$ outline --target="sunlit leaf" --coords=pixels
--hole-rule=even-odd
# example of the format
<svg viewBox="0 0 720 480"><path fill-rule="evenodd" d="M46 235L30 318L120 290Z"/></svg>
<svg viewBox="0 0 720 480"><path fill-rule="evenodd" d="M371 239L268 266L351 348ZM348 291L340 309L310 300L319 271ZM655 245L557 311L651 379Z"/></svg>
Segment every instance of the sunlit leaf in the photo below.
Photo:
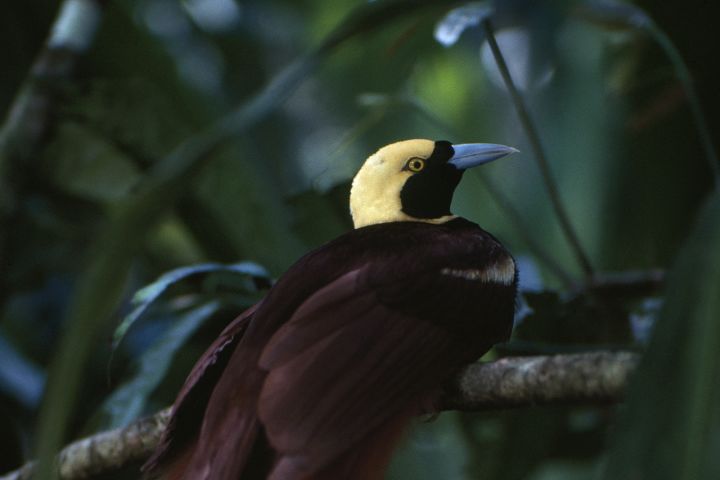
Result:
<svg viewBox="0 0 720 480"><path fill-rule="evenodd" d="M669 276L665 304L646 354L640 366L629 396L627 409L618 426L618 434L610 456L605 478L610 479L696 480L720 478L720 465L717 460L718 439L720 435L720 247L720 195L717 191L713 198L705 205L692 233L683 248Z"/></svg>
<svg viewBox="0 0 720 480"><path fill-rule="evenodd" d="M473 2L451 10L436 26L434 34L437 41L446 47L451 46L456 43L460 36L467 28L479 25L481 21L493 14L493 9L487 2Z"/></svg>
<svg viewBox="0 0 720 480"><path fill-rule="evenodd" d="M102 408L103 412L107 417L105 428L115 428L124 426L142 414L147 400L149 396L163 379L171 364L173 358L178 349L184 345L190 337L204 321L217 311L220 306L220 302L209 302L194 308L178 317L169 329L152 345L145 352L137 361L138 367L136 374L129 380L116 389L105 401Z"/></svg>

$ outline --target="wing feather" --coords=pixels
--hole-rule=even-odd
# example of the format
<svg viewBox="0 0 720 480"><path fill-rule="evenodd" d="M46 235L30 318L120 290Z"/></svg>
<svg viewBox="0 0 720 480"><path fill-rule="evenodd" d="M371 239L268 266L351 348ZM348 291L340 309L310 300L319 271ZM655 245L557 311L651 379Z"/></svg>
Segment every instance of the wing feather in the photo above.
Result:
<svg viewBox="0 0 720 480"><path fill-rule="evenodd" d="M260 304L256 304L244 312L227 325L216 339L198 360L186 380L173 405L170 419L156 450L143 466L143 471L151 474L160 469L165 469L165 464L177 460L181 463L186 463L188 455L187 450L191 449L203 418L197 411L203 409L211 395L216 382L224 370L230 355L244 334L252 317Z"/></svg>
<svg viewBox="0 0 720 480"><path fill-rule="evenodd" d="M455 346L459 341L454 335L435 324L391 308L378 301L375 284L371 289L363 279L362 271L354 271L347 274L310 297L272 338L261 355L260 366L269 372L261 391L258 404L259 416L272 446L279 451L281 458L277 465L311 473L323 469L353 446L394 418L407 412L418 413L423 402L446 377L461 365L463 357ZM419 283L424 287L428 280Z"/></svg>

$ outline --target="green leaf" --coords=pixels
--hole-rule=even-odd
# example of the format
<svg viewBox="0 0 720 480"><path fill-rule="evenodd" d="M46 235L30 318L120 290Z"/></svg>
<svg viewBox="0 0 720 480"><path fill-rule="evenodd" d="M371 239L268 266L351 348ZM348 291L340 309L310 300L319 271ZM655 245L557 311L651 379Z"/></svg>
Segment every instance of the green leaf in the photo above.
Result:
<svg viewBox="0 0 720 480"><path fill-rule="evenodd" d="M720 193L716 192L703 209L671 272L667 288L667 299L649 346L629 393L627 409L619 422L617 437L608 460L605 479L698 480L720 478L720 463L716 460L720 435Z"/></svg>
<svg viewBox="0 0 720 480"><path fill-rule="evenodd" d="M131 326L172 286L191 277L216 273L232 274L230 282L237 285L239 275L245 281L247 277L258 278L268 282L268 275L264 268L252 262L244 262L236 264L228 265L213 263L200 264L178 268L165 273L154 282L137 291L131 302L136 306L123 320L113 334L113 350L118 346Z"/></svg>
<svg viewBox="0 0 720 480"><path fill-rule="evenodd" d="M135 375L115 390L105 401L102 408L103 413L107 418L104 427L109 428L117 428L125 426L142 414L148 398L165 376L178 349L182 347L203 322L215 313L220 307L221 303L216 301L203 304L192 309L182 315L173 323L172 327L157 340L138 360L138 368Z"/></svg>

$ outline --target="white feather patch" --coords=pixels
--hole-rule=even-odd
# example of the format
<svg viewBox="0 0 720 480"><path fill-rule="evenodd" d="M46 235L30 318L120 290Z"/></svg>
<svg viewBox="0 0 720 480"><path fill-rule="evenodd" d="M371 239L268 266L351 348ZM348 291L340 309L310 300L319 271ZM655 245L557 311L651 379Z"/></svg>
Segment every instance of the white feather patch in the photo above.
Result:
<svg viewBox="0 0 720 480"><path fill-rule="evenodd" d="M510 285L514 281L515 275L515 266L514 261L508 257L484 269L464 269L442 268L441 274L473 281L478 281L486 283L497 283L505 285Z"/></svg>

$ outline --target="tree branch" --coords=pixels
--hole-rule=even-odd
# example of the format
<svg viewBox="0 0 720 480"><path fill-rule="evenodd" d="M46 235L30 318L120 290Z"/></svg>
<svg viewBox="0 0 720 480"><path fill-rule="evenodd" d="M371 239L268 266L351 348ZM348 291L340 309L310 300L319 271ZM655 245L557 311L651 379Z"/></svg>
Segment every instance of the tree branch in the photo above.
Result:
<svg viewBox="0 0 720 480"><path fill-rule="evenodd" d="M440 408L473 411L525 406L574 403L589 404L605 404L621 400L630 375L637 364L638 355L630 352L594 352L580 354L505 358L489 363L479 363L467 366L447 389ZM169 417L170 409L165 409L151 417L140 420L124 428L103 432L68 445L61 452L58 459L59 477L65 480L85 479L101 473L116 470L130 463L142 461L149 456L157 443ZM0 480L26 480L32 477L36 463L30 462L19 469L2 476Z"/></svg>
<svg viewBox="0 0 720 480"><path fill-rule="evenodd" d="M442 405L443 409L453 409L471 411L513 407L572 403L593 404L612 403L621 399L629 378L637 363L638 355L630 352L594 352L590 353L544 356L520 357L506 357L491 363L476 363L465 368L447 389Z"/></svg>
<svg viewBox="0 0 720 480"><path fill-rule="evenodd" d="M57 464L60 479L80 479L89 478L95 475L119 469L131 463L144 460L151 454L157 444L170 416L170 407L150 417L143 418L123 428L102 432L72 443L62 449L59 455ZM19 469L2 476L0 480L30 480L37 469L35 461L26 464Z"/></svg>

